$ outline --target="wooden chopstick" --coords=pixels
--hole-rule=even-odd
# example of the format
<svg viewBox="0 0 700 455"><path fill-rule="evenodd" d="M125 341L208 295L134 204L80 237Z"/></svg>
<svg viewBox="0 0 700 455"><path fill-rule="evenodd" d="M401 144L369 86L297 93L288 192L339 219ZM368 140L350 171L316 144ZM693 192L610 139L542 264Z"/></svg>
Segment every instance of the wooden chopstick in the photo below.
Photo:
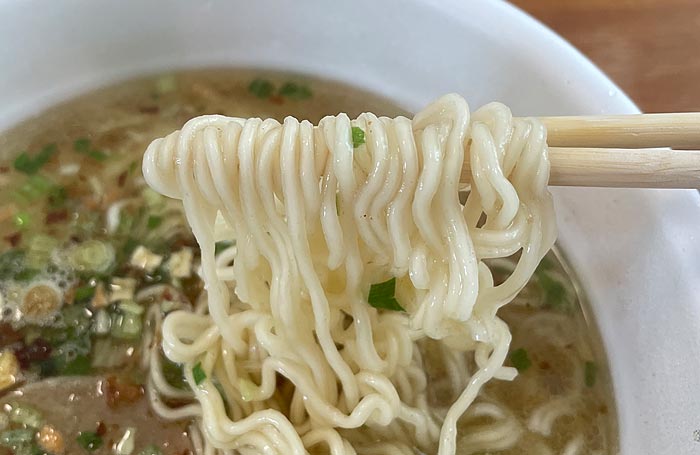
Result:
<svg viewBox="0 0 700 455"><path fill-rule="evenodd" d="M549 185L554 186L614 187L623 188L672 188L681 189L700 188L700 150L644 149L561 147L549 147L550 175ZM461 182L471 182L471 173L468 160L465 160L461 175Z"/></svg>
<svg viewBox="0 0 700 455"><path fill-rule="evenodd" d="M549 147L550 167L550 185L557 186L619 187L632 188L700 188L700 150L602 148Z"/></svg>
<svg viewBox="0 0 700 455"><path fill-rule="evenodd" d="M545 117L539 118L547 128L550 163L550 185L557 186L619 187L634 188L700 188L700 113L671 113L667 114L651 114L599 116ZM469 182L471 177L468 160L465 160L465 166L462 170L462 181Z"/></svg>
<svg viewBox="0 0 700 455"><path fill-rule="evenodd" d="M693 112L689 113L670 113L600 116L545 117L539 118L546 127L548 132L548 144L552 147L601 147L624 148L649 148L662 147L696 149L700 148L700 113Z"/></svg>

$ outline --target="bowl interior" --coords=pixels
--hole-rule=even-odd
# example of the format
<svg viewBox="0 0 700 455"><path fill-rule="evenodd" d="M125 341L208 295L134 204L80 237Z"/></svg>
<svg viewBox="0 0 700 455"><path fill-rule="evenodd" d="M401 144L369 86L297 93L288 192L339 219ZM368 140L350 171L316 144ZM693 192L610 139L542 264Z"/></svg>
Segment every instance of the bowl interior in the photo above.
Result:
<svg viewBox="0 0 700 455"><path fill-rule="evenodd" d="M0 41L13 44L0 47L0 130L49 105L108 82L142 73L182 67L222 65L283 69L328 77L378 92L412 111L445 92L461 92L474 108L493 99L507 103L517 115L593 114L635 112L635 106L587 60L547 29L503 2L417 0L406 2L359 0L352 2L256 2L242 3L210 0L205 2L141 0L74 2L6 1L0 2ZM700 396L694 388L700 368L700 242L696 232L700 222L700 198L695 191L653 191L556 188L560 245L587 293L610 360L619 417L622 453L689 453L698 447L692 434L699 426Z"/></svg>

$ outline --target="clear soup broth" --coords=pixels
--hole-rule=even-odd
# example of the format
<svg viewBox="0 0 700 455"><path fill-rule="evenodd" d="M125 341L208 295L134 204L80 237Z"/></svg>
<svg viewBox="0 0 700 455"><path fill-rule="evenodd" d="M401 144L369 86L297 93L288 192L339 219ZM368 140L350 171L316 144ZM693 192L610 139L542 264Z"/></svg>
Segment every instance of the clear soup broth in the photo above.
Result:
<svg viewBox="0 0 700 455"><path fill-rule="evenodd" d="M166 381L175 388L187 388L181 368L161 355L157 319L175 309L192 307L202 296L203 286L197 274L198 248L183 217L179 201L169 200L148 189L141 174L140 157L150 141L180 128L191 117L206 114L283 119L287 114L317 122L324 116L346 111L352 118L365 111L390 116L407 114L380 97L347 86L302 76L243 70L201 70L147 77L104 88L49 110L0 136L0 454L99 454L182 455L199 453L189 420L160 418L153 410L145 379L150 355L158 356ZM616 418L605 358L595 328L587 324L575 286L552 252L542 262L531 282L513 302L498 312L514 333L508 363L520 371L515 381L490 381L460 423L459 454L609 454L618 452ZM428 361L432 399L437 405L450 398L440 394L440 381L452 373L437 362ZM506 276L513 264L504 261L493 265Z"/></svg>

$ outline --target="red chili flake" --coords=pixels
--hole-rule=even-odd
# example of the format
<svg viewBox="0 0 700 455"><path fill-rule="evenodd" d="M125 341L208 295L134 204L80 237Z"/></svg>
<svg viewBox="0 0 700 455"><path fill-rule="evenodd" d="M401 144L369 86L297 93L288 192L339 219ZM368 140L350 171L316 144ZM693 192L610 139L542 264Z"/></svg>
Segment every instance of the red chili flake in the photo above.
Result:
<svg viewBox="0 0 700 455"><path fill-rule="evenodd" d="M40 338L28 345L24 345L15 351L15 355L22 369L25 370L29 368L32 363L46 360L50 357L52 349L50 344L45 339Z"/></svg>
<svg viewBox="0 0 700 455"><path fill-rule="evenodd" d="M551 368L551 365L546 361L541 361L538 366L539 366L540 369L547 370Z"/></svg>
<svg viewBox="0 0 700 455"><path fill-rule="evenodd" d="M9 243L11 247L16 247L20 243L22 238L22 234L19 232L15 232L15 233L5 236L4 239L5 240Z"/></svg>
<svg viewBox="0 0 700 455"><path fill-rule="evenodd" d="M162 298L168 301L172 301L173 297L171 291L167 288L163 291L162 296Z"/></svg>
<svg viewBox="0 0 700 455"><path fill-rule="evenodd" d="M133 403L141 398L144 394L144 390L142 386L124 379L120 379L115 376L109 376L104 383L104 392L107 403L110 408L114 408L121 405Z"/></svg>
<svg viewBox="0 0 700 455"><path fill-rule="evenodd" d="M67 209L61 209L59 210L51 211L47 213L45 220L45 224L52 224L68 220L69 214Z"/></svg>
<svg viewBox="0 0 700 455"><path fill-rule="evenodd" d="M11 169L7 166L0 166L0 174L4 174L9 172L10 170Z"/></svg>
<svg viewBox="0 0 700 455"><path fill-rule="evenodd" d="M272 95L271 97L270 95L269 101L274 104L280 105L284 104L284 100L285 101L283 97L279 95Z"/></svg>
<svg viewBox="0 0 700 455"><path fill-rule="evenodd" d="M144 114L158 114L159 112L159 107L155 105L148 105L144 106L140 106L138 111Z"/></svg>
<svg viewBox="0 0 700 455"><path fill-rule="evenodd" d="M107 428L104 422L103 421L99 421L97 425L95 433L99 436L104 436L107 432Z"/></svg>
<svg viewBox="0 0 700 455"><path fill-rule="evenodd" d="M123 187L125 185L127 177L128 177L128 171L124 171L119 175L117 180L118 184L119 187Z"/></svg>

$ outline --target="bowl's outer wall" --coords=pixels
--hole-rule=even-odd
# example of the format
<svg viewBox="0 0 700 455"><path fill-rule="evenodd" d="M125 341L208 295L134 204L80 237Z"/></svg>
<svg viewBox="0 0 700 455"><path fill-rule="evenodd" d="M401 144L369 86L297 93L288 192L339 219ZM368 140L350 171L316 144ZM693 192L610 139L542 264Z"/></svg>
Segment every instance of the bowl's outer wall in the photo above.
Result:
<svg viewBox="0 0 700 455"><path fill-rule="evenodd" d="M446 91L462 93L474 107L495 99L509 104L516 115L626 113L637 108L589 62L556 35L522 13L499 1L468 0L378 1L373 0L288 2L109 0L0 0L0 128L6 127L72 95L132 75L180 67L231 65L291 70L325 76L377 91L413 111ZM621 426L621 444L624 455L700 453L693 431L700 428L700 243L700 199L697 192L582 189L555 189L561 244L589 296L609 356Z"/></svg>

